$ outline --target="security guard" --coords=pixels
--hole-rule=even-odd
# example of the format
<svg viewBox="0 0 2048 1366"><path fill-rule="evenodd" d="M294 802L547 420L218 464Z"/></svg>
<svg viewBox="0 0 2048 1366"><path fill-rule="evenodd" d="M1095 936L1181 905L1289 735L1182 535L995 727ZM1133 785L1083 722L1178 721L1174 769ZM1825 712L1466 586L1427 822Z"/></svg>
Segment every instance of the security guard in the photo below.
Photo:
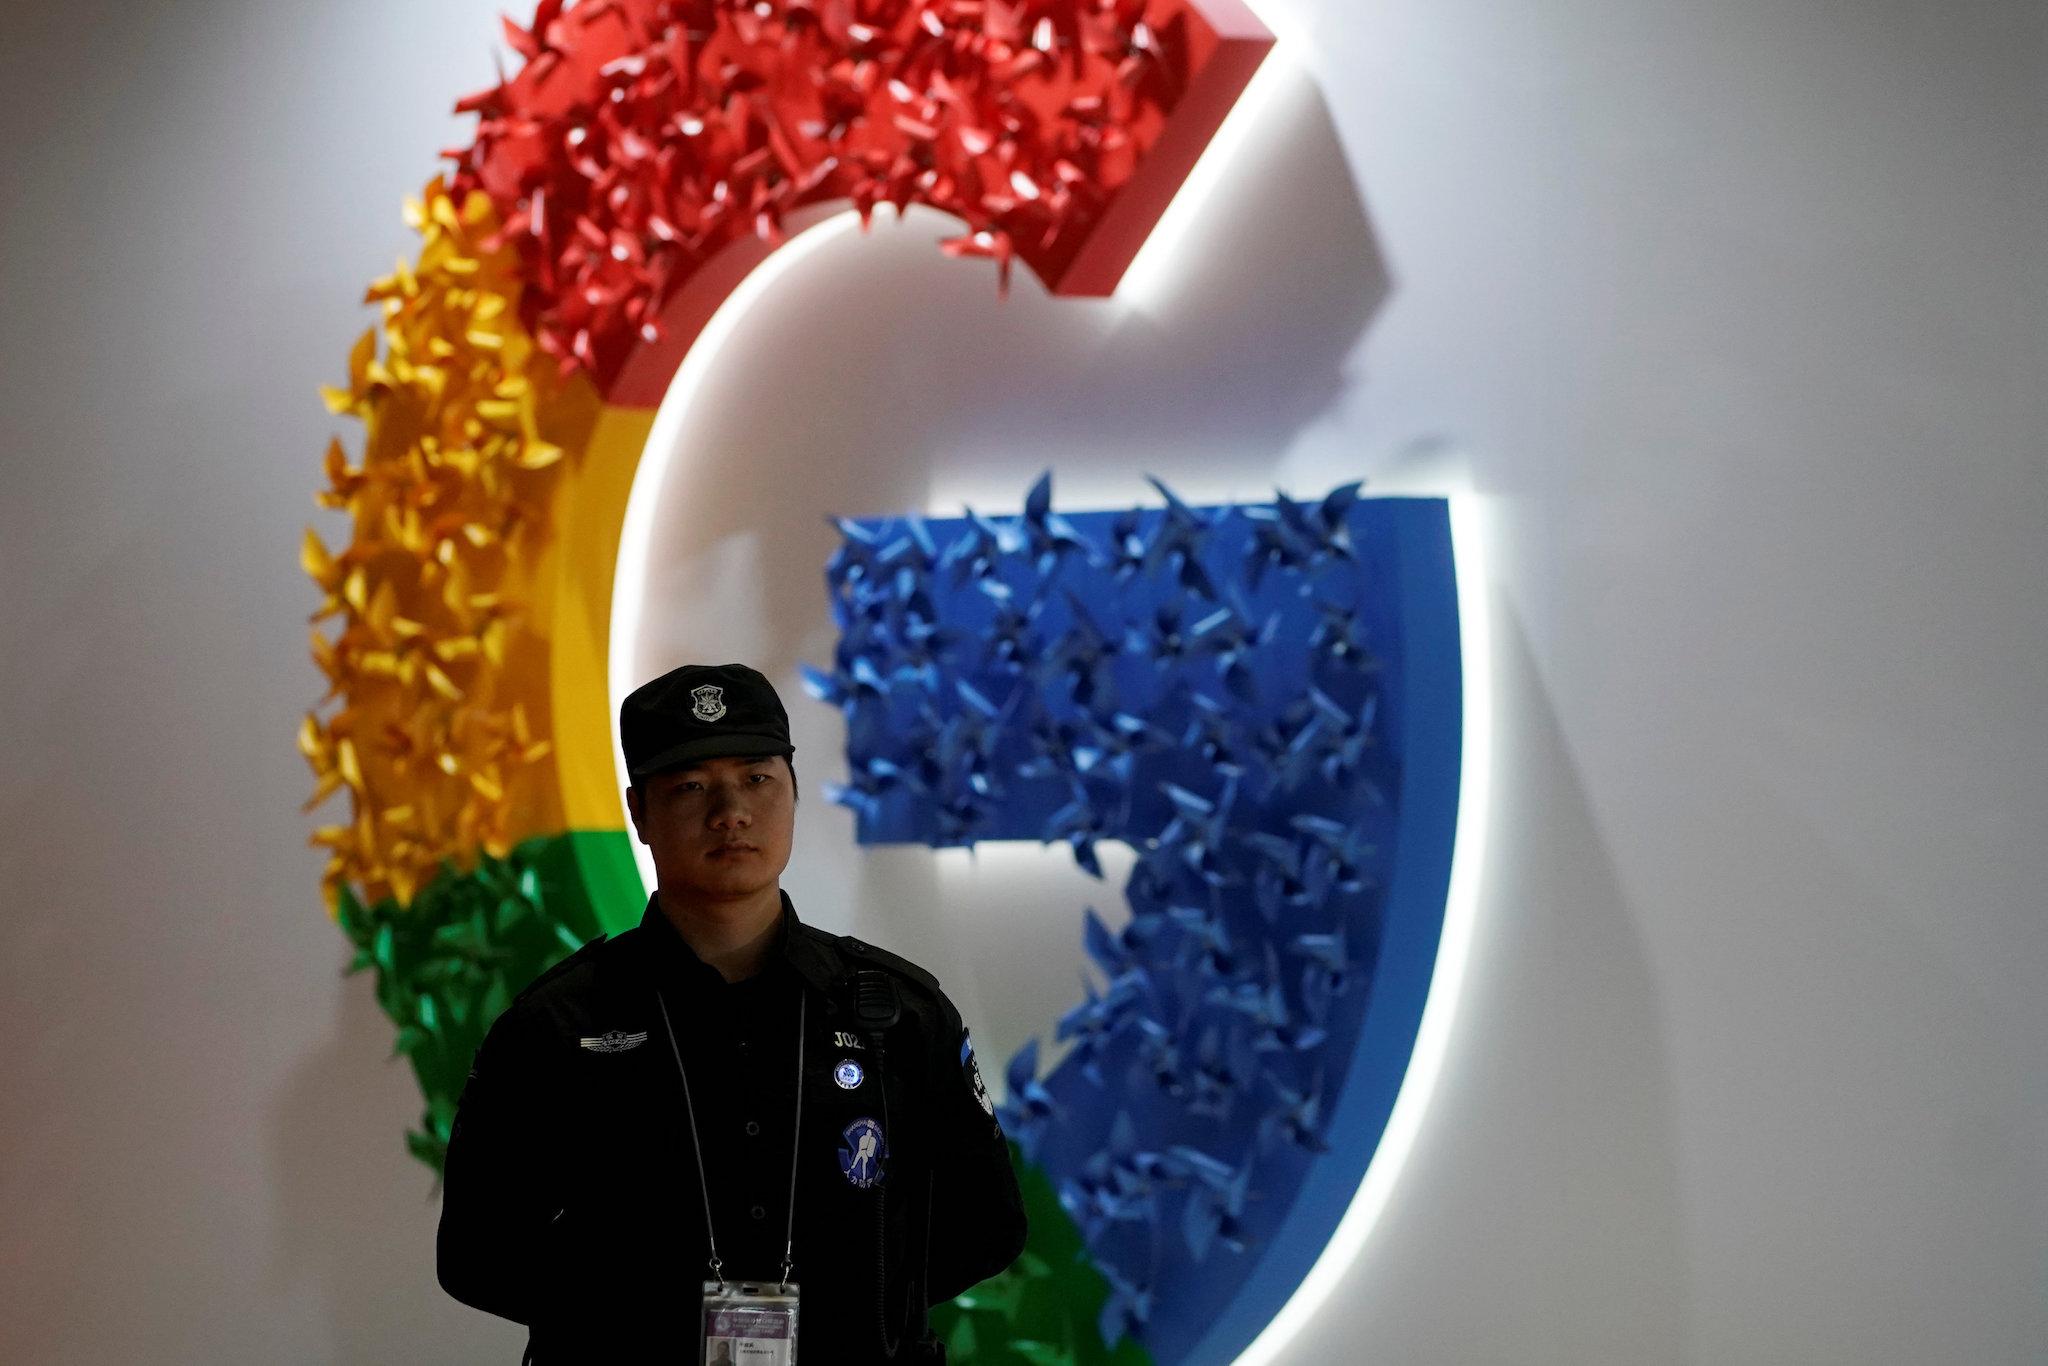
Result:
<svg viewBox="0 0 2048 1366"><path fill-rule="evenodd" d="M633 827L652 853L659 883L638 926L591 942L530 984L488 1030L460 1100L447 1153L437 1253L439 1283L461 1302L530 1326L526 1361L539 1365L735 1360L803 1363L944 1362L926 1310L1011 1264L1027 1234L1019 1188L961 1016L931 974L888 951L803 924L778 881L790 855L797 790L785 710L760 673L734 664L680 667L638 688L622 704L621 727Z"/></svg>

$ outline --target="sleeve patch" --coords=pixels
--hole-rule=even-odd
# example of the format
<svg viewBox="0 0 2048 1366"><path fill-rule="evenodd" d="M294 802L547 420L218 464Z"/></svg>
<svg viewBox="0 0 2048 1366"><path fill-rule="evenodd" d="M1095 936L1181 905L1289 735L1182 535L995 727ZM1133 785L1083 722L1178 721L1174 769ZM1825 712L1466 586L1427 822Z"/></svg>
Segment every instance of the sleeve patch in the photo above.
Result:
<svg viewBox="0 0 2048 1366"><path fill-rule="evenodd" d="M993 1118L994 1108L975 1060L970 1034L963 1032L961 1051L961 1062L971 1089L977 1102Z"/></svg>

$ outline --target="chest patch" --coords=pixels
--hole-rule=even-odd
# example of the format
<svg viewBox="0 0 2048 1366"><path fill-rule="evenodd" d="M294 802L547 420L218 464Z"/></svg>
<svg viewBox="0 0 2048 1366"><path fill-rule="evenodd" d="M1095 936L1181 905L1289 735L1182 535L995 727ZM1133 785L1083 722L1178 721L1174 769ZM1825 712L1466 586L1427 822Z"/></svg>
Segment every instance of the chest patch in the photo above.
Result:
<svg viewBox="0 0 2048 1366"><path fill-rule="evenodd" d="M581 1037L578 1042L583 1049L601 1053L613 1053L627 1051L637 1047L646 1042L649 1036L647 1030L630 1033L611 1029L602 1035Z"/></svg>
<svg viewBox="0 0 2048 1366"><path fill-rule="evenodd" d="M867 1189L879 1184L884 1176L883 1164L888 1152L881 1124L870 1117L862 1117L849 1124L843 1132L841 1148L838 1155L843 1174L855 1188Z"/></svg>

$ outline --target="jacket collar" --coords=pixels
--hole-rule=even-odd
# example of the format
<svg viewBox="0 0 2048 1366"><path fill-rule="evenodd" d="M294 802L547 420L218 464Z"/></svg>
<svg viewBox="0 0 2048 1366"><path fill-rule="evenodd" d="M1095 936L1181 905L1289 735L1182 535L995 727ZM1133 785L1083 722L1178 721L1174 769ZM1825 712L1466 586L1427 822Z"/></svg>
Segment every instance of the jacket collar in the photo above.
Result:
<svg viewBox="0 0 2048 1366"><path fill-rule="evenodd" d="M764 971L782 964L832 999L838 1000L845 991L843 966L827 935L802 923L787 892L778 888L782 912ZM662 910L657 893L651 894L640 924L641 934L662 976L709 985L724 985L723 977L696 954Z"/></svg>

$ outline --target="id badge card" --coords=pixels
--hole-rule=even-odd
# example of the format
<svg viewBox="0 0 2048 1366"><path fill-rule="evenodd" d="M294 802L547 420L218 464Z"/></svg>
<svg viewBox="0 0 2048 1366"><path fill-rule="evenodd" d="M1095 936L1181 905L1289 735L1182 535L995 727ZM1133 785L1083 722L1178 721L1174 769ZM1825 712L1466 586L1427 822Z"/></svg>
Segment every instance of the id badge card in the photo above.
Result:
<svg viewBox="0 0 2048 1366"><path fill-rule="evenodd" d="M797 1360L798 1287L795 1283L703 1282L701 1366L794 1366Z"/></svg>

